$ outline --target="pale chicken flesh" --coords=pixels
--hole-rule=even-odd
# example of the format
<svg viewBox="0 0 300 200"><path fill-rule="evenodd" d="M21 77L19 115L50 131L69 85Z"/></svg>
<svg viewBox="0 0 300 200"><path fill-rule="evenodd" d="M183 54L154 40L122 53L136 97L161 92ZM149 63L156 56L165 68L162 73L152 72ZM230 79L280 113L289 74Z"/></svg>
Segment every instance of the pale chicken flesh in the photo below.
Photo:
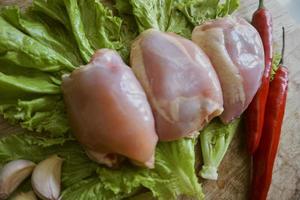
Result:
<svg viewBox="0 0 300 200"><path fill-rule="evenodd" d="M134 163L152 168L154 165L154 153L158 138L156 134L153 115L145 93L132 71L122 60L120 56L115 52L107 49L97 50L89 64L82 66L71 73L71 75L63 77L62 88L69 118L71 126L75 136L85 149L90 158L111 167L117 164L120 160L120 155L130 158Z"/></svg>
<svg viewBox="0 0 300 200"><path fill-rule="evenodd" d="M262 43L258 32L248 22L241 18L233 17L228 17L204 23L194 28L191 39L203 49L210 59L218 75L222 87L224 102L224 111L221 116L222 121L226 123L241 115L243 111L247 108L257 91L261 83L261 79L264 68L264 52Z"/></svg>
<svg viewBox="0 0 300 200"><path fill-rule="evenodd" d="M223 110L223 103L221 87L215 71L212 66L208 58L203 51L192 42L173 33L164 33L153 29L149 29L141 34L134 42L132 46L130 60L132 68L145 90L151 105L155 120L157 132L160 140L165 141L176 140L180 138L193 136L200 130L213 118L221 114Z"/></svg>

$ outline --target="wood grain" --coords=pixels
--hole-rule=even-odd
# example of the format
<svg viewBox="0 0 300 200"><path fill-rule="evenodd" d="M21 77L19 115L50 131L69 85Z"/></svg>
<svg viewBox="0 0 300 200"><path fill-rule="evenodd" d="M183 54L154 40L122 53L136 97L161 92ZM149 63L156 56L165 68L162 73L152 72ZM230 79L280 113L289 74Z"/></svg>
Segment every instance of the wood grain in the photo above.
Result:
<svg viewBox="0 0 300 200"><path fill-rule="evenodd" d="M278 155L276 161L273 174L273 180L268 197L269 200L300 200L300 36L300 27L296 23L289 15L287 11L283 9L277 1L271 0L266 0L265 6L272 11L274 24L275 45L278 50L281 46L281 27L285 26L287 32L286 37L286 49L285 62L290 71L290 80L286 111ZM245 147L245 130L240 130L233 140L229 150L224 159L220 167L218 181L209 181L201 180L206 195L206 199L211 200L240 200L247 199L250 177L250 157L247 155ZM250 20L252 14L257 7L257 0L241 0L241 7L237 14ZM13 133L19 130L19 127L15 127L11 126L0 117L0 136ZM16 4L16 2L23 7L27 5L30 0L0 0L0 5L9 4Z"/></svg>

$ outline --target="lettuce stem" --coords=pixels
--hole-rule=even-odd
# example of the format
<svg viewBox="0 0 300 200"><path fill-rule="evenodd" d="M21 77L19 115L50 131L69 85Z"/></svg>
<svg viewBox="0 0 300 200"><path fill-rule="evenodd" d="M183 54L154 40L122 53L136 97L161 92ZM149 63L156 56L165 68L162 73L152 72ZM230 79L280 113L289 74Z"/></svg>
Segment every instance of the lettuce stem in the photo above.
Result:
<svg viewBox="0 0 300 200"><path fill-rule="evenodd" d="M218 176L218 168L235 134L239 124L240 120L241 119L237 119L230 123L226 125L222 123L218 118L209 124L202 132L201 130L200 138L203 161L204 163L200 172L200 176L205 179L217 180Z"/></svg>

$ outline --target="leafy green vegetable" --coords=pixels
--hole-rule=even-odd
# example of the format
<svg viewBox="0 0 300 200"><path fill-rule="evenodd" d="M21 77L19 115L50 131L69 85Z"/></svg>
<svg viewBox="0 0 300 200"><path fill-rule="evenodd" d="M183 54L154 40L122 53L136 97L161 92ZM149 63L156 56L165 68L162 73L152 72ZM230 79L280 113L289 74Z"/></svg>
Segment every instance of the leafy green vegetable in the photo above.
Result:
<svg viewBox="0 0 300 200"><path fill-rule="evenodd" d="M145 193L141 193L133 196L129 198L127 199L129 200L156 200L155 196L154 198L151 192L143 192Z"/></svg>
<svg viewBox="0 0 300 200"><path fill-rule="evenodd" d="M114 7L118 10L118 14L121 15L131 15L132 13L132 7L129 1L125 0L126 1L122 0L116 0L115 6Z"/></svg>
<svg viewBox="0 0 300 200"><path fill-rule="evenodd" d="M103 184L98 177L94 177L92 178L84 179L73 185L64 190L62 194L63 199L68 200L75 200L73 199L80 200L105 200L109 199L116 200L123 198L127 196L121 196L113 195L115 194L111 191L105 189Z"/></svg>
<svg viewBox="0 0 300 200"><path fill-rule="evenodd" d="M187 18L194 26L198 25L209 19L214 19L218 17L223 17L231 13L238 8L239 4L239 0L226 0L223 4L218 0L179 0L177 6L177 7Z"/></svg>
<svg viewBox="0 0 300 200"><path fill-rule="evenodd" d="M18 159L28 159L37 163L49 156L53 154L57 154L64 159L62 174L62 179L63 191L62 195L63 199L85 199L120 199L134 195L142 188L148 188L152 193L152 195L159 199L175 199L182 194L194 197L197 199L203 199L203 194L195 173L194 165L195 161L194 144L196 140L186 139L170 143L160 143L157 148L156 153L156 165L154 170L140 168L127 164L118 169L109 169L98 165L88 159L80 145L71 138L67 139L46 139L43 135L39 134L22 133L20 134L8 136L0 140L0 166L11 160Z"/></svg>
<svg viewBox="0 0 300 200"><path fill-rule="evenodd" d="M230 123L225 125L218 119L214 119L200 134L200 138L202 153L203 160L204 164L200 172L201 177L208 179L217 180L218 175L217 171L220 164L231 142L233 137L236 132L240 122L240 119L237 119Z"/></svg>
<svg viewBox="0 0 300 200"><path fill-rule="evenodd" d="M154 28L160 30L165 31L168 29L168 25L171 17L173 3L172 5L172 0L151 0L146 3L142 0L130 0L130 3L132 7L133 13L136 19L139 29L140 33L147 29L152 28Z"/></svg>
<svg viewBox="0 0 300 200"><path fill-rule="evenodd" d="M124 1L118 0L116 5L120 13L132 14L134 17L138 27L140 33L147 29L151 28L158 29L162 31L170 32L174 32L188 38L190 37L193 26L180 11L176 7L178 1L172 0L150 0L146 3L141 0L132 0Z"/></svg>
<svg viewBox="0 0 300 200"><path fill-rule="evenodd" d="M75 41L66 31L65 27L53 20L44 15L42 15L34 11L30 10L27 11L26 15L21 15L19 9L15 7L7 7L2 10L2 17L16 28L23 32L44 45L54 50L62 55L66 58L71 62L73 66L79 65L82 61L76 45Z"/></svg>
<svg viewBox="0 0 300 200"><path fill-rule="evenodd" d="M271 78L272 80L278 68L281 58L281 53L278 53L278 52L274 54L272 60L272 66L271 71L272 69L271 74Z"/></svg>
<svg viewBox="0 0 300 200"><path fill-rule="evenodd" d="M184 140L166 143L159 143L156 150L155 169L152 170L135 168L133 171L133 167L128 168L127 166L123 167L121 170L115 171L113 176L110 175L111 171L105 168L99 168L98 171L100 178L106 187L118 194L125 191L131 193L133 189L141 185L151 190L154 196L160 199L174 199L182 194L189 196L195 197L198 199L203 199L203 195L195 173L194 165L195 161L194 145L195 141L191 139L182 139Z"/></svg>
<svg viewBox="0 0 300 200"><path fill-rule="evenodd" d="M94 0L79 0L78 2L83 23L87 38L93 48L93 49L108 48L119 50L122 48L122 44L120 40L122 20L118 17L113 16L112 11L101 4ZM95 19L95 23L91 26L90 22L91 19Z"/></svg>
<svg viewBox="0 0 300 200"><path fill-rule="evenodd" d="M239 4L239 0L226 0L223 4L218 0L150 0L146 3L141 0L131 0L125 1L117 0L117 9L122 13L129 13L132 9L132 13L138 25L140 32L150 28L158 29L162 31L174 32L179 34L185 37L190 38L191 32L195 26L209 19L214 19L218 17L222 17L232 13L232 12L238 8Z"/></svg>
<svg viewBox="0 0 300 200"><path fill-rule="evenodd" d="M5 92L6 96L2 99L12 96L16 97L28 94L59 94L61 91L59 85L57 85L52 81L50 76L45 76L45 75L41 73L37 73L36 75L28 74L28 76L18 75L11 75L0 72L0 82L1 92Z"/></svg>
<svg viewBox="0 0 300 200"><path fill-rule="evenodd" d="M239 0L226 0L223 4L219 5L217 9L217 17L223 17L231 14L237 9L238 9L240 3Z"/></svg>
<svg viewBox="0 0 300 200"><path fill-rule="evenodd" d="M73 70L74 66L63 56L57 52L40 43L33 38L25 34L12 25L1 16L0 17L0 60L8 60L12 62L21 67L25 67L32 68L42 71L55 72L63 70Z"/></svg>
<svg viewBox="0 0 300 200"><path fill-rule="evenodd" d="M182 195L203 199L203 195L194 170L195 158L194 148L196 140L188 139L167 143L159 143L156 152L156 167L152 170L139 168L127 163L118 170L108 169L90 161L83 150L70 133L60 88L62 75L70 73L77 67L88 62L95 50L101 48L110 48L119 52L127 64L129 60L130 45L140 31L150 28L156 28L162 31L174 32L190 39L191 32L195 25L206 20L227 15L237 8L239 0L228 0L222 4L217 0L150 0L146 2L139 0L117 0L114 6L107 6L99 0L33 0L33 6L22 14L17 7L4 7L0 12L0 93L3 94L0 99L0 113L12 123L19 123L23 128L33 131L5 137L0 139L0 166L11 160L22 158L38 162L53 154L57 154L64 159L62 175L63 199L69 200L110 199L175 199ZM235 129L214 122L212 126L216 126L224 131L226 139L220 151L213 151L218 159L222 159L232 137L230 130ZM28 180L21 188L27 190L30 184ZM207 129L202 136L206 135Z"/></svg>
<svg viewBox="0 0 300 200"><path fill-rule="evenodd" d="M35 0L32 7L22 15L18 8L14 7L7 7L2 9L0 15L0 93L7 94L0 99L0 111L6 119L13 123L20 123L23 128L34 131L40 132L45 131L50 133L54 137L60 137L66 134L69 129L66 117L60 89L61 79L61 75L69 73L78 66L88 62L94 51L99 48L111 48L119 51L127 59L129 56L129 51L130 41L133 40L137 33L132 31L134 24L127 26L123 25L121 18L113 16L111 10L103 6L99 1L91 0L86 1L80 0L67 0L63 1L51 0L47 1L43 0Z"/></svg>
<svg viewBox="0 0 300 200"><path fill-rule="evenodd" d="M86 37L83 22L81 18L81 14L78 5L77 0L64 0L64 1L67 11L70 21L72 30L74 35L77 42L77 44L80 50L81 55L84 61L87 62L89 61L94 52L87 38Z"/></svg>
<svg viewBox="0 0 300 200"><path fill-rule="evenodd" d="M4 118L9 120L12 124L19 122L22 127L32 131L41 132L45 131L49 132L52 137L64 137L69 129L69 125L66 117L64 104L60 96L56 95L57 96L46 96L38 98L31 100L19 100L15 102L8 102L0 104L0 113L3 114Z"/></svg>
<svg viewBox="0 0 300 200"><path fill-rule="evenodd" d="M64 111L57 110L65 108L58 105L63 103L54 103L53 110L48 109L32 108L33 112L29 115L20 116L19 111L24 109L18 102L35 102L36 99L44 98L53 99L52 95L57 95L56 99L60 99L60 83L61 75L69 73L79 65L87 63L95 50L99 48L110 48L118 50L128 64L130 48L131 43L138 34L137 30L142 31L149 28L157 28L163 31L175 32L189 38L193 27L194 18L208 10L214 13L229 13L236 8L237 0L227 1L219 6L219 1L205 1L183 0L152 0L147 3L139 0L117 1L116 7L119 11L121 17L115 16L110 8L106 7L97 0L34 0L31 8L22 15L17 7L8 7L1 10L0 19L0 93L7 94L0 99L0 109L2 114L12 122L17 123L30 130L50 132L53 136L64 135L69 130L66 126ZM201 16L202 20L213 18L218 14L208 15ZM55 129L55 123L61 121L58 126L62 128ZM31 107L38 104L33 103ZM54 119L54 122L49 121Z"/></svg>
<svg viewBox="0 0 300 200"><path fill-rule="evenodd" d="M45 16L46 15L55 20L59 22L66 28L70 31L71 31L71 28L69 20L68 15L66 15L67 11L65 6L64 5L64 1L62 0L33 0L33 6L31 9L40 13Z"/></svg>

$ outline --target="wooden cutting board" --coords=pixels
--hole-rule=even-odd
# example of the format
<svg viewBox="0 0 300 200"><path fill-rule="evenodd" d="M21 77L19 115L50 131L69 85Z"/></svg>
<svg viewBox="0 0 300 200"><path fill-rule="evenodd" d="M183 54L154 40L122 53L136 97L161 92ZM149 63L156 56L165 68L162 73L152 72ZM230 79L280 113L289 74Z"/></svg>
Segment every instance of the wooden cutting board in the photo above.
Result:
<svg viewBox="0 0 300 200"><path fill-rule="evenodd" d="M300 200L300 27L289 15L287 11L283 9L277 1L271 0L265 0L266 7L272 11L274 24L275 47L279 51L281 47L281 27L285 25L286 31L286 49L285 62L290 71L290 80L286 111L279 150L273 174L273 181L269 193L268 200ZM206 199L211 200L242 200L246 199L249 191L251 158L247 154L245 147L245 133L242 129L235 137L220 167L218 181L209 181L201 180L206 195ZM252 13L256 10L258 0L241 0L241 6L237 14L250 20ZM16 132L20 128L9 125L0 117L0 136ZM17 3L22 6L27 5L30 0L0 0L0 5L11 4Z"/></svg>

